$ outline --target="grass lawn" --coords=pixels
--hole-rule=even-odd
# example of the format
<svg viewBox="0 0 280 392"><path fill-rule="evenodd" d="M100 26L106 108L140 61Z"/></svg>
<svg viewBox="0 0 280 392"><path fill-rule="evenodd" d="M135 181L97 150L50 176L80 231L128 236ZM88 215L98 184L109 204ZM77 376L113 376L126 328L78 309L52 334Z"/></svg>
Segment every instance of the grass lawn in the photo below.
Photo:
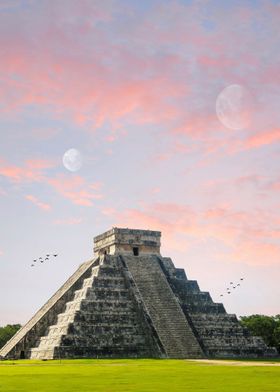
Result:
<svg viewBox="0 0 280 392"><path fill-rule="evenodd" d="M229 392L233 391L256 392L280 392L280 362L275 362L275 366L271 366L270 362L263 364L259 362L231 361L199 362L184 360L145 360L72 360L52 361L37 361L25 360L0 362L0 392L40 391L55 392L74 392L93 391L97 392L146 391L186 391Z"/></svg>

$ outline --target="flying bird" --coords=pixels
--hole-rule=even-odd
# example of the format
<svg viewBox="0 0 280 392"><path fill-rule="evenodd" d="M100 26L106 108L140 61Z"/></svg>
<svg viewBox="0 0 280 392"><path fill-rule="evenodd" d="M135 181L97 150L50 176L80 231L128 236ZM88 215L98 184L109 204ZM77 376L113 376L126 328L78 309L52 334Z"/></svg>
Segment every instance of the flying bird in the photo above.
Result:
<svg viewBox="0 0 280 392"><path fill-rule="evenodd" d="M240 278L241 281L245 279L244 278Z"/></svg>
<svg viewBox="0 0 280 392"><path fill-rule="evenodd" d="M53 254L54 257L57 257L59 255L57 254Z"/></svg>
<svg viewBox="0 0 280 392"><path fill-rule="evenodd" d="M233 283L234 282L230 282L231 286Z"/></svg>
<svg viewBox="0 0 280 392"><path fill-rule="evenodd" d="M224 295L222 294L219 296L222 297Z"/></svg>
<svg viewBox="0 0 280 392"><path fill-rule="evenodd" d="M31 264L31 267L34 267L34 264Z"/></svg>

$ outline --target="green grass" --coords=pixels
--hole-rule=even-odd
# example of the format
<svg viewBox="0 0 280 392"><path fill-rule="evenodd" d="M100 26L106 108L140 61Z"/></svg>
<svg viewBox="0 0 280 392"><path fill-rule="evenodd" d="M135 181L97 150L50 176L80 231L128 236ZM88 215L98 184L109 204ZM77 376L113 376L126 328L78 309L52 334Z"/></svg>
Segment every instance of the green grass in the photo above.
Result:
<svg viewBox="0 0 280 392"><path fill-rule="evenodd" d="M154 391L167 392L179 391L190 392L201 391L214 392L218 391L225 392L241 391L248 392L280 392L280 366L258 366L257 362L245 367L246 363L238 362L238 365L221 363L217 364L196 362L180 360L72 360L52 361L40 361L21 360L17 361L6 361L0 362L0 392L38 391L57 392L81 392L85 391L104 392L139 391L143 392Z"/></svg>

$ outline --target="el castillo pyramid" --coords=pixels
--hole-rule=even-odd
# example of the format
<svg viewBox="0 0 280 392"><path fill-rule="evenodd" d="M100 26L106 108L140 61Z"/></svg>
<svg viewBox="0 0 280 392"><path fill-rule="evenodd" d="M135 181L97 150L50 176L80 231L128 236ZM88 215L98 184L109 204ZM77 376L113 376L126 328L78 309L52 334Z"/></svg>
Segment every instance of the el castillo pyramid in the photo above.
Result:
<svg viewBox="0 0 280 392"><path fill-rule="evenodd" d="M205 358L271 357L277 356L276 350L267 347L261 338L250 336L249 332L240 325L235 315L226 313L223 304L213 302L209 293L201 291L196 281L188 280L183 269L176 268L170 258L160 256L160 243L161 233L157 231L114 228L94 238L95 258L84 263L31 319L18 332L0 351L1 358L20 358L43 359L72 358Z"/></svg>

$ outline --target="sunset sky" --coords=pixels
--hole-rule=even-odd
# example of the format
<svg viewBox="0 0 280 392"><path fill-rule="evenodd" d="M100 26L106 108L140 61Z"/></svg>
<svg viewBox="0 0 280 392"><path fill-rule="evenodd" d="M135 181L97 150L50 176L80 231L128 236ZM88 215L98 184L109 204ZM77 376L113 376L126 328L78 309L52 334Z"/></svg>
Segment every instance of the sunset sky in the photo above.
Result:
<svg viewBox="0 0 280 392"><path fill-rule="evenodd" d="M0 324L26 322L81 264L92 257L93 237L115 226L160 230L162 234L162 255L171 257L176 266L184 268L189 279L197 279L201 289L210 293L214 301L223 302L227 311L239 315L259 313L280 314L280 23L280 1L219 0L205 1L109 0L0 0L0 208L1 224L0 249ZM245 114L250 111L250 122L243 129L230 129L219 120L216 113L216 100L222 90L231 85L239 85L249 93L251 106L243 109ZM84 159L80 171L72 172L63 167L62 157L70 147L79 150ZM58 252L58 258L31 268L31 261L50 252ZM230 281L237 281L244 276L242 286L232 294L221 297Z"/></svg>

